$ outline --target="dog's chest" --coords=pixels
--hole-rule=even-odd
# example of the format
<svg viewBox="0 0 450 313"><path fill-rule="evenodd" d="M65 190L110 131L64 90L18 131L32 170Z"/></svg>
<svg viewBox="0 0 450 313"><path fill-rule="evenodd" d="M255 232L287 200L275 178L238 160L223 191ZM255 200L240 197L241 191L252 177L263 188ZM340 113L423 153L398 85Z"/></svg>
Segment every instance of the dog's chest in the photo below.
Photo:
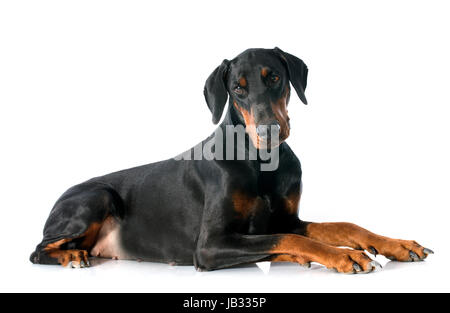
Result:
<svg viewBox="0 0 450 313"><path fill-rule="evenodd" d="M272 214L271 204L271 200L269 196L249 196L242 193L234 194L233 201L236 221L240 232L248 234L262 234L266 232L269 226L270 218Z"/></svg>

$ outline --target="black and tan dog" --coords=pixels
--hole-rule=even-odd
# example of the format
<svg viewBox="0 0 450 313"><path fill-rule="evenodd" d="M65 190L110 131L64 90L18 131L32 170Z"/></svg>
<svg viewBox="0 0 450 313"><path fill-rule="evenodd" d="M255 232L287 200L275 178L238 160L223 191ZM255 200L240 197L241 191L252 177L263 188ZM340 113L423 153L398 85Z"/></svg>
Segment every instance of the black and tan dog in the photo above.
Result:
<svg viewBox="0 0 450 313"><path fill-rule="evenodd" d="M246 140L259 150L263 142L279 154L279 167L273 171L260 171L261 158L240 160L168 160L126 170L95 178L71 188L56 202L45 225L44 238L30 257L31 262L42 264L60 264L73 267L89 267L89 256L118 259L136 259L181 264L193 264L198 270L214 270L241 264L261 261L294 262L304 265L316 262L344 273L366 273L374 270L377 265L363 250L399 261L416 261L425 259L432 251L421 246L417 242L393 239L374 234L356 225L348 223L313 223L299 220L298 208L302 190L300 162L284 141L289 136L290 128L287 110L292 84L301 101L306 104L305 92L308 70L303 61L292 55L276 49L249 49L230 61L226 60L212 73L206 82L204 93L215 124L219 123L228 97L228 110L220 128L225 129L227 125L246 125ZM279 132L279 145L270 144L270 135L260 130L263 125L275 125ZM344 245L353 249L338 248Z"/></svg>

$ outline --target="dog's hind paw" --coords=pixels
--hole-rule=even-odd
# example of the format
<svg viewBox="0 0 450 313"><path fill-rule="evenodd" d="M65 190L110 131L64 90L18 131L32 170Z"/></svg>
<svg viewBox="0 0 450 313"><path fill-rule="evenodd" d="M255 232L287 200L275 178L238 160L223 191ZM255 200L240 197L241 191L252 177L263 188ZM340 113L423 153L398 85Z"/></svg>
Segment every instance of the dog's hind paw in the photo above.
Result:
<svg viewBox="0 0 450 313"><path fill-rule="evenodd" d="M83 268L90 267L90 264L87 251L85 250L56 250L58 251L49 252L50 256L56 257L58 259L58 263L68 268Z"/></svg>

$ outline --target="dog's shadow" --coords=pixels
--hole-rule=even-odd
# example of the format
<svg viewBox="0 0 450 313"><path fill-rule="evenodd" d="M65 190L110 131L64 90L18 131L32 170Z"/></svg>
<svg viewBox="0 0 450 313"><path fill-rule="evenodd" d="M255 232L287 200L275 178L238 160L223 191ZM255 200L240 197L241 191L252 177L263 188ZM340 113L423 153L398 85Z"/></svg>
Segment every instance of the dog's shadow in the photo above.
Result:
<svg viewBox="0 0 450 313"><path fill-rule="evenodd" d="M220 275L233 273L237 273L247 275L255 275L255 274L288 276L298 272L311 273L322 273L329 274L330 270L320 264L312 263L310 268L306 268L294 263L274 262L260 262L256 263L242 264L219 270L207 272L198 272L199 275L206 275L210 274L215 275ZM382 269L376 270L378 272L382 271L401 270L411 266L422 266L426 264L426 261L416 262L399 262L393 261L383 258L378 257L376 258L382 265ZM152 269L160 271L165 268L170 272L174 271L179 273L183 273L187 275L186 271L186 267L190 267L194 273L195 271L194 266L173 266L168 264L143 261L124 261L128 264L124 266L129 266L130 262L150 267ZM114 267L124 265L123 262L111 259L93 257L89 259L91 267L106 266L112 266Z"/></svg>

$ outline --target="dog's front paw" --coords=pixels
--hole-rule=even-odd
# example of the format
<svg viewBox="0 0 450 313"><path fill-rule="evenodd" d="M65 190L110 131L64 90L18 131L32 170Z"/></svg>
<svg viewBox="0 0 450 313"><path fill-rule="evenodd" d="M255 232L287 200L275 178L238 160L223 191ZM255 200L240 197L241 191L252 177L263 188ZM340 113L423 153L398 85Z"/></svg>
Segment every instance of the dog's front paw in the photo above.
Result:
<svg viewBox="0 0 450 313"><path fill-rule="evenodd" d="M415 241L403 240L394 239L386 238L370 246L367 250L375 255L379 253L391 260L406 262L415 262L424 260L430 254L434 254L434 252L430 249L423 247Z"/></svg>
<svg viewBox="0 0 450 313"><path fill-rule="evenodd" d="M337 272L349 274L358 274L369 273L373 271L377 268L381 268L381 265L377 262L373 260L362 251L347 249L343 249L337 248L336 253L329 256L324 265L330 269L335 269Z"/></svg>

